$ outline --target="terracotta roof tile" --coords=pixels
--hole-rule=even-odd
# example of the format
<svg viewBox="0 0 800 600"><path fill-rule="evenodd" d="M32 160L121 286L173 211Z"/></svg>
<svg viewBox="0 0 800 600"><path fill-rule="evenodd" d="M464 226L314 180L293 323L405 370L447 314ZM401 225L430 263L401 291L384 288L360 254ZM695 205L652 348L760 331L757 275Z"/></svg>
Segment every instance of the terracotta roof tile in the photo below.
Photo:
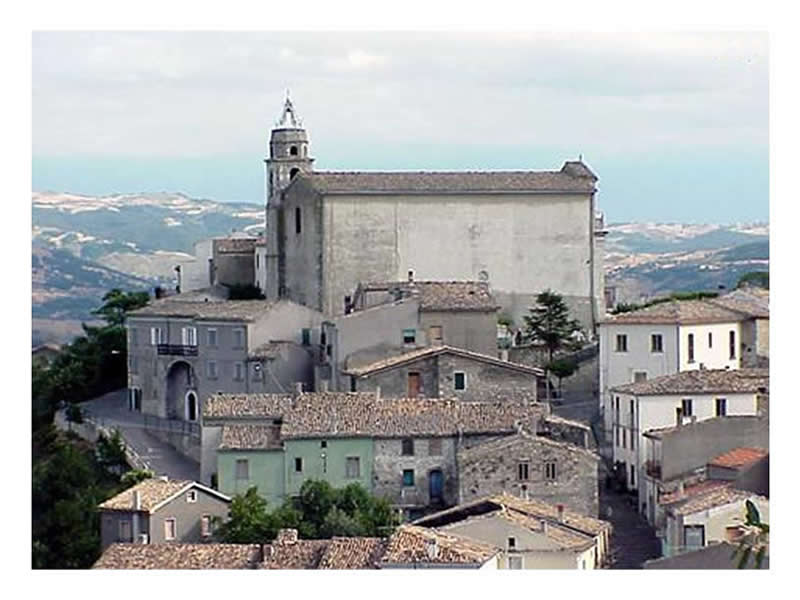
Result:
<svg viewBox="0 0 800 600"><path fill-rule="evenodd" d="M109 546L93 566L94 569L252 569L258 566L260 558L260 546L256 544L127 544L115 543Z"/></svg>
<svg viewBox="0 0 800 600"><path fill-rule="evenodd" d="M174 296L151 301L147 306L127 313L129 317L183 317L191 319L205 319L239 321L253 321L266 314L275 306L276 302L261 300L190 301L178 300Z"/></svg>
<svg viewBox="0 0 800 600"><path fill-rule="evenodd" d="M754 498L758 498L768 501L766 498L757 495L752 492L740 490L727 486L711 490L705 494L701 494L693 498L684 504L674 508L672 512L678 515L685 515L725 505L739 502L743 505L746 500Z"/></svg>
<svg viewBox="0 0 800 600"><path fill-rule="evenodd" d="M664 323L693 324L739 322L748 318L745 314L712 303L706 300L673 300L659 303L636 310L619 314L606 316L602 322L606 324L635 324Z"/></svg>
<svg viewBox="0 0 800 600"><path fill-rule="evenodd" d="M731 483L730 481L712 480L706 480L696 484L685 486L683 493L679 490L672 492L660 495L657 502L662 505L672 504L677 502L684 501L717 489L728 487Z"/></svg>
<svg viewBox="0 0 800 600"><path fill-rule="evenodd" d="M322 555L318 565L318 569L375 569L386 548L387 540L382 538L354 537L334 537L330 542Z"/></svg>
<svg viewBox="0 0 800 600"><path fill-rule="evenodd" d="M498 553L499 549L491 545L471 540L463 537L411 525L402 525L396 529L389 539L384 553L379 562L383 565L444 564L482 565ZM436 552L431 553L430 548L435 543Z"/></svg>
<svg viewBox="0 0 800 600"><path fill-rule="evenodd" d="M493 312L498 309L498 305L491 293L487 282L473 281L397 281L395 282L367 283L359 286L358 290L365 292L385 291L387 294L395 292L405 297L417 297L422 311L472 311Z"/></svg>
<svg viewBox="0 0 800 600"><path fill-rule="evenodd" d="M734 449L713 459L709 464L714 466L736 468L752 464L763 458L769 454L768 450L760 448L753 448L743 447Z"/></svg>
<svg viewBox="0 0 800 600"><path fill-rule="evenodd" d="M573 456L578 455L591 460L599 461L600 457L591 451L570 443L553 440L543 436L533 435L526 432L520 432L484 442L471 447L458 450L458 463L460 467L479 460L487 456L495 456L510 446L529 444L525 447L549 447L560 450Z"/></svg>
<svg viewBox="0 0 800 600"><path fill-rule="evenodd" d="M625 384L612 388L612 392L640 395L704 394L711 393L756 393L763 388L769 389L769 369L754 369L728 370L722 369L712 370L708 369L685 371L659 377L636 383Z"/></svg>
<svg viewBox="0 0 800 600"><path fill-rule="evenodd" d="M169 480L165 481L159 478L151 478L143 481L107 500L99 505L99 509L129 511L133 510L134 493L139 491L141 504L141 511L149 512L157 505L183 490L191 487L197 483L190 480Z"/></svg>
<svg viewBox="0 0 800 600"><path fill-rule="evenodd" d="M757 289L738 289L719 297L707 300L711 303L732 310L738 311L756 318L769 318L769 291Z"/></svg>
<svg viewBox="0 0 800 600"><path fill-rule="evenodd" d="M251 424L246 424L242 425L238 424L227 424L222 427L220 442L217 449L223 450L227 449L246 450L266 450L281 449L283 446L278 428L274 426L267 426Z"/></svg>

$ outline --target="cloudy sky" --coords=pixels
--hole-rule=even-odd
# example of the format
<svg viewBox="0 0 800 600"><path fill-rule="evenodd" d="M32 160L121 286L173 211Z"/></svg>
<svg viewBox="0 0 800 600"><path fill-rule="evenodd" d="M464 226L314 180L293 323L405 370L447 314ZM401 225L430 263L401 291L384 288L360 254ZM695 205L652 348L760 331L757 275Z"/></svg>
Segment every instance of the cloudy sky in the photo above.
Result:
<svg viewBox="0 0 800 600"><path fill-rule="evenodd" d="M225 201L263 202L263 161L269 130L279 115L287 88L309 132L318 169L357 170L559 169L564 160L582 156L600 178L598 202L610 222L640 221L729 222L768 220L769 185L769 79L767 34L744 33L623 34L461 33L87 33L67 32L33 34L33 189L96 194L166 190Z"/></svg>

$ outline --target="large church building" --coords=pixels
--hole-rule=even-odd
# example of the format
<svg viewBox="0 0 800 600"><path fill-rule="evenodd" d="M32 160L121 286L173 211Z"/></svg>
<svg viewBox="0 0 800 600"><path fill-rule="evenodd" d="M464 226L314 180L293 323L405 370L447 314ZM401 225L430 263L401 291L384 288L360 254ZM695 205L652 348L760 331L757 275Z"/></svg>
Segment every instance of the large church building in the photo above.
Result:
<svg viewBox="0 0 800 600"><path fill-rule="evenodd" d="M379 172L314 171L307 133L287 97L278 126L272 130L266 163L266 241L256 247L256 281L268 299L285 298L331 315L344 314L347 301L359 283L407 280L486 280L504 312L519 326L538 293L549 288L564 296L576 318L591 332L598 318L604 315L603 222L595 201L597 176L581 161L568 161L557 171Z"/></svg>

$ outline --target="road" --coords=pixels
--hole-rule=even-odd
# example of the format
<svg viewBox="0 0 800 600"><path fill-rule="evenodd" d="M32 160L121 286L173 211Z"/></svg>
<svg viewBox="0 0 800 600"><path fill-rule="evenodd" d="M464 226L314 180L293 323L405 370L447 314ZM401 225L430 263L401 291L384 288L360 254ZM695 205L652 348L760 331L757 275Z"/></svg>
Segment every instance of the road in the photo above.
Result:
<svg viewBox="0 0 800 600"><path fill-rule="evenodd" d="M635 506L629 500L630 496L605 489L603 482L601 482L600 495L600 518L611 522L613 526L613 531L610 542L611 569L641 569L644 562L649 559L661 557L661 546L653 528L649 525L644 517L637 512Z"/></svg>
<svg viewBox="0 0 800 600"><path fill-rule="evenodd" d="M92 420L105 427L118 429L126 444L133 448L157 475L167 475L170 479L199 480L201 465L176 451L173 447L147 432L144 428L144 419L143 414L127 410L127 389L116 391L80 404Z"/></svg>

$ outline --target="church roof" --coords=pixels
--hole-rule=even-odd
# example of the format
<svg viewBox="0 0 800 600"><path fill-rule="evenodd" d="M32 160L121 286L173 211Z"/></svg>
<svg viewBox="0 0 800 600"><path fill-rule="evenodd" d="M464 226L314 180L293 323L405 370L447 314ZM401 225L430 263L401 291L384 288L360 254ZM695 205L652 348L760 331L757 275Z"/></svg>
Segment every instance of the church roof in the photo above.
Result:
<svg viewBox="0 0 800 600"><path fill-rule="evenodd" d="M582 162L567 162L560 171L475 171L453 172L404 171L390 172L315 172L301 175L296 179L307 179L316 190L324 194L418 193L591 193L595 191L596 176Z"/></svg>

